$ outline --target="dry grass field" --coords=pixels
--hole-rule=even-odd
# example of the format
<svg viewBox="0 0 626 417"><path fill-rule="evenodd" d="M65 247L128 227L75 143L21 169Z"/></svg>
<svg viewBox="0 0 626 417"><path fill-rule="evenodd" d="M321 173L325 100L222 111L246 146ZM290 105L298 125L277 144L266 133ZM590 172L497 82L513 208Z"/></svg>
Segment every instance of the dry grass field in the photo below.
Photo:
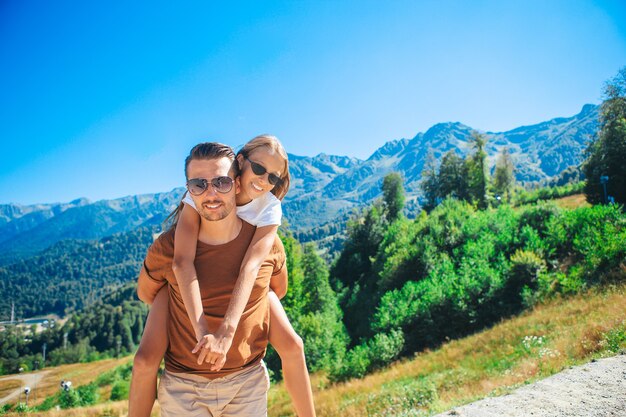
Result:
<svg viewBox="0 0 626 417"><path fill-rule="evenodd" d="M554 200L557 205L562 208L569 209L573 209L581 207L591 207L591 204L588 203L584 194L577 194L569 196L560 198Z"/></svg>

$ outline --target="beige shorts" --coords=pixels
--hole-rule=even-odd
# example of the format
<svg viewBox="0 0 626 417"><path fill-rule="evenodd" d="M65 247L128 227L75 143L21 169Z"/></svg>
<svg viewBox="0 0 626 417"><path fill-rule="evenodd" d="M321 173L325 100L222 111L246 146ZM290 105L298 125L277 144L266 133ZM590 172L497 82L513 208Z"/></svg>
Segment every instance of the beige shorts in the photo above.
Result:
<svg viewBox="0 0 626 417"><path fill-rule="evenodd" d="M260 362L247 369L233 373L224 377L211 380L196 375L173 373L166 371L162 375L159 386L158 395L162 417L232 417L236 416L261 417L267 416L267 394L269 387L269 377L264 363Z"/></svg>

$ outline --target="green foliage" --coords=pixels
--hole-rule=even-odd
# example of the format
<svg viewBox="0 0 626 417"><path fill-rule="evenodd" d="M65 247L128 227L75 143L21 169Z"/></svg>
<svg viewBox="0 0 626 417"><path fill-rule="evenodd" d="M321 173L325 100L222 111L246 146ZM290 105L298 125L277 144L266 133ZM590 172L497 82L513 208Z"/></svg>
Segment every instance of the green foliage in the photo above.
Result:
<svg viewBox="0 0 626 417"><path fill-rule="evenodd" d="M528 190L520 189L515 192L512 199L512 204L517 205L523 205L535 203L541 200L549 200L582 193L585 186L585 181L581 181L558 186L548 187L543 187L533 190Z"/></svg>
<svg viewBox="0 0 626 417"><path fill-rule="evenodd" d="M456 154L454 150L447 152L443 157L438 171L436 170L433 156L430 154L422 174L422 181L420 185L425 201L421 206L428 212L435 208L441 201L447 198L453 198L469 202L482 209L487 208L489 198L488 194L489 180L487 164L486 143L486 136L473 131L470 142L475 152L464 160ZM512 165L505 168L508 174L509 167L512 177ZM507 181L507 184L499 184L499 186L506 187L511 186Z"/></svg>
<svg viewBox="0 0 626 417"><path fill-rule="evenodd" d="M606 346L608 350L614 353L618 353L619 352L626 347L626 325L622 323L622 325L616 328L612 329L605 334L603 338L603 342Z"/></svg>
<svg viewBox="0 0 626 417"><path fill-rule="evenodd" d="M583 167L587 182L585 188L585 193L588 201L594 204L606 203L605 197L612 196L618 204L626 204L626 165L624 161L626 154L626 67L623 67L614 78L607 82L604 89L604 95L605 101L601 104L600 131L598 137L590 143L587 149L587 159ZM608 181L603 185L602 176L608 177Z"/></svg>
<svg viewBox="0 0 626 417"><path fill-rule="evenodd" d="M58 365L66 363L86 362L116 355L119 341L120 354L128 354L132 352L140 340L148 307L137 299L135 284L129 284L93 305L74 315L62 326L50 328L27 339L20 328L16 327L14 332L0 332L0 363L7 372L16 372L23 360L30 369L36 360L43 367L43 359L41 355L43 344L47 344L47 356L46 365ZM64 343L64 334L67 334L67 347Z"/></svg>
<svg viewBox="0 0 626 417"><path fill-rule="evenodd" d="M328 268L324 262L317 254L315 248L312 244L306 244L303 250L296 240L290 234L283 234L281 238L286 250L289 272L289 290L282 303L293 327L297 334L303 339L306 358L309 370L313 371L326 368L343 357L348 339L342 320L342 314L338 304L337 297L330 285ZM266 360L269 369L276 375L280 375L279 371L281 367L280 359L273 349L268 349Z"/></svg>
<svg viewBox="0 0 626 417"><path fill-rule="evenodd" d="M514 167L508 147L504 147L497 159L496 164L493 181L493 188L495 193L501 197L502 201L507 202L513 189L515 182L515 178L513 173Z"/></svg>
<svg viewBox="0 0 626 417"><path fill-rule="evenodd" d="M396 220L401 216L404 205L405 199L402 176L398 173L394 172L389 174L384 177L382 186L383 198L385 208L385 212L387 220L390 223Z"/></svg>
<svg viewBox="0 0 626 417"><path fill-rule="evenodd" d="M360 340L352 340L353 347L330 372L331 379L336 380L359 377L390 360L379 349L379 336L400 329L404 337L400 353L408 354L478 330L532 305L542 298L555 292L572 293L601 282L625 280L626 276L626 217L617 205L564 210L549 202L515 209L505 204L493 209L481 211L455 199L446 199L428 215L423 214L413 221L404 219L387 226L377 252L371 256L367 278L375 283L362 280L359 285L376 291L353 293L352 302L361 306L359 319L370 324L370 333L363 333ZM345 320L348 331L354 336L353 323ZM377 305L372 313L366 305ZM347 274L353 269L345 268Z"/></svg>
<svg viewBox="0 0 626 417"><path fill-rule="evenodd" d="M89 384L83 385L77 388L76 390L80 398L79 406L86 406L95 404L98 400L99 396L98 397L97 386L94 382Z"/></svg>
<svg viewBox="0 0 626 417"><path fill-rule="evenodd" d="M92 305L124 284L136 281L137 274L156 228L140 228L133 231L115 235L96 241L86 241L68 240L57 243L37 256L0 268L0 314L8 319L14 301L16 317L26 317L55 313L62 316L71 311L76 311Z"/></svg>
<svg viewBox="0 0 626 417"><path fill-rule="evenodd" d="M438 203L438 200L440 195L437 171L435 160L432 150L429 150L424 164L424 168L421 175L420 187L422 191L424 199L422 203L422 207L425 211L429 212L435 208Z"/></svg>
<svg viewBox="0 0 626 417"><path fill-rule="evenodd" d="M302 269L302 250L300 245L289 231L280 229L279 234L285 248L286 256L286 265L288 269L288 292L281 302L289 317L295 316L303 309L302 292L302 288L304 277Z"/></svg>
<svg viewBox="0 0 626 417"><path fill-rule="evenodd" d="M591 208L582 208L570 211L564 211L549 222L546 240L549 245L554 248L556 260L568 268L567 273L575 280L580 280L587 285L592 285L609 280L623 280L626 270L626 219L620 208L614 205L608 206L598 206Z"/></svg>
<svg viewBox="0 0 626 417"><path fill-rule="evenodd" d="M359 378L371 371L389 363L400 355L404 346L404 336L401 330L393 329L387 333L378 333L370 340L354 347L346 355L343 361L335 362L330 369L329 378L332 381L344 381L351 378Z"/></svg>
<svg viewBox="0 0 626 417"><path fill-rule="evenodd" d="M456 154L455 150L451 150L444 155L439 169L438 182L438 197L442 199L447 197L451 197L463 200L467 200L469 196L468 170L468 166L462 158Z"/></svg>
<svg viewBox="0 0 626 417"><path fill-rule="evenodd" d="M487 155L485 150L487 137L474 131L470 141L475 153L469 157L467 163L469 198L474 203L480 208L483 209L487 207L489 177L488 179Z"/></svg>
<svg viewBox="0 0 626 417"><path fill-rule="evenodd" d="M348 224L348 237L344 244L344 248L339 257L331 269L331 283L333 287L340 295L340 305L344 314L344 322L350 336L354 340L370 334L369 324L363 320L363 311L367 311L373 308L371 301L377 295L377 281L374 277L373 263L381 242L382 242L387 224L380 200L360 213L356 214Z"/></svg>
<svg viewBox="0 0 626 417"><path fill-rule="evenodd" d="M67 390L61 390L58 400L58 405L63 409L67 409L77 407L81 404L81 400L80 396L77 390L73 389Z"/></svg>
<svg viewBox="0 0 626 417"><path fill-rule="evenodd" d="M371 395L368 399L367 408L368 416L377 417L383 417L399 415L407 410L415 410L420 408L424 408L438 399L436 387L432 382L424 378L417 379L400 379L384 385L379 393Z"/></svg>
<svg viewBox="0 0 626 417"><path fill-rule="evenodd" d="M111 401L127 400L129 395L130 385L130 381L122 380L123 381L118 381L113 385L110 398Z"/></svg>
<svg viewBox="0 0 626 417"><path fill-rule="evenodd" d="M545 270L546 266L545 261L533 251L523 250L517 250L511 257L511 264L506 282L503 291L502 301L511 305L513 310L515 310L524 304L524 299L530 300L528 291L533 292L538 289L538 282L539 274Z"/></svg>
<svg viewBox="0 0 626 417"><path fill-rule="evenodd" d="M327 266L317 254L313 245L309 244L304 247L302 262L304 277L302 295L303 306L295 324L298 332L303 339L307 361L310 370L327 369L334 363L342 358L345 353L348 337L342 322L342 314L338 304L337 296L332 289L329 282L329 274Z"/></svg>
<svg viewBox="0 0 626 417"><path fill-rule="evenodd" d="M58 400L59 394L51 396L50 396L45 399L42 403L33 408L37 411L47 411L51 409L57 405L58 404Z"/></svg>

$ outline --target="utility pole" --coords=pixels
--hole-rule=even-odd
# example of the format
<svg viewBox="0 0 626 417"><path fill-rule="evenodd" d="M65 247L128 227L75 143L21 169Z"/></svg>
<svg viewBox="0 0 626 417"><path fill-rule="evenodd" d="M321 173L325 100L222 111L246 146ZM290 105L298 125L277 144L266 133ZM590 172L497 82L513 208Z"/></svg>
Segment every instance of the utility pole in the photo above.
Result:
<svg viewBox="0 0 626 417"><path fill-rule="evenodd" d="M43 344L43 361L42 368L45 367L46 355L47 344L45 341Z"/></svg>

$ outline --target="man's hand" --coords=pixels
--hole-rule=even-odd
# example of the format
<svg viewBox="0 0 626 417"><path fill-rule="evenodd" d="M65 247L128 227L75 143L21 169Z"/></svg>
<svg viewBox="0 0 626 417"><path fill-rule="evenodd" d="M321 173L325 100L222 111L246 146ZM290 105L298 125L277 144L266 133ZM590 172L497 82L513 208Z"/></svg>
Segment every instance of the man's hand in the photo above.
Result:
<svg viewBox="0 0 626 417"><path fill-rule="evenodd" d="M199 365L205 362L211 365L210 368L211 371L220 371L226 360L226 355L232 344L234 332L227 329L223 326L221 326L215 334L206 334L202 336L197 344L192 351L194 354L199 352L199 354L197 362Z"/></svg>

